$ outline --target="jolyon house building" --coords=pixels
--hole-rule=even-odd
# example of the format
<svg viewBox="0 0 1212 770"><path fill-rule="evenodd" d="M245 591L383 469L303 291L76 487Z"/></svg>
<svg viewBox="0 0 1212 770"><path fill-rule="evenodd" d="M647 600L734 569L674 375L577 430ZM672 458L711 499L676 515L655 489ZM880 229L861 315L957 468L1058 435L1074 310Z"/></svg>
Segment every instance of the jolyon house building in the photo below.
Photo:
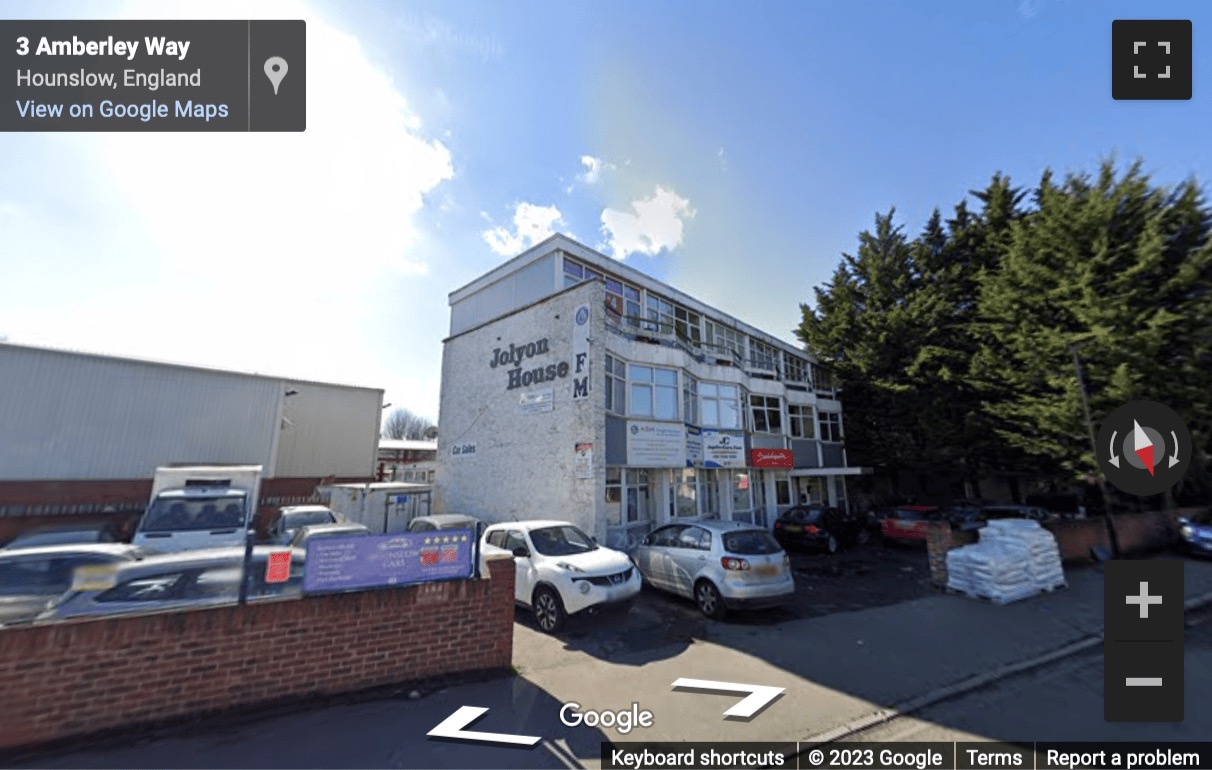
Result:
<svg viewBox="0 0 1212 770"><path fill-rule="evenodd" d="M729 519L769 526L780 510L802 499L847 507L846 477L862 472L846 464L842 407L828 373L802 350L564 236L556 235L450 294L451 333L444 343L435 497L440 512L472 514L490 521L549 518L572 521L611 547L628 547L654 526L683 516Z"/></svg>

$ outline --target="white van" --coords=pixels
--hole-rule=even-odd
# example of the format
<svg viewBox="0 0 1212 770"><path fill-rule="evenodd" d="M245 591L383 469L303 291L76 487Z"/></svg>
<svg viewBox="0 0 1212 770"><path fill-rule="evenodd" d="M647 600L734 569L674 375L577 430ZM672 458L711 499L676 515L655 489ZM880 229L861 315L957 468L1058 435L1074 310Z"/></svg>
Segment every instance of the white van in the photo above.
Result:
<svg viewBox="0 0 1212 770"><path fill-rule="evenodd" d="M157 468L149 507L140 521L133 538L133 544L161 552L244 546L249 528L254 527L260 486L261 466L196 466Z"/></svg>

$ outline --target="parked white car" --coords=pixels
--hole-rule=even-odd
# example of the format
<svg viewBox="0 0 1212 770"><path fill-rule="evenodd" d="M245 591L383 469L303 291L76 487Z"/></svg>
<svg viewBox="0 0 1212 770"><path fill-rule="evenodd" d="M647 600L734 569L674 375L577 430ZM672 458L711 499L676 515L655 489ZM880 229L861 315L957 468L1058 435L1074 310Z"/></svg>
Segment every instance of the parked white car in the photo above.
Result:
<svg viewBox="0 0 1212 770"><path fill-rule="evenodd" d="M517 603L531 610L539 627L547 633L555 633L562 627L568 616L609 605L629 602L640 592L642 583L638 572L626 554L598 545L592 537L568 522L543 520L500 523L489 526L483 536L481 544L501 548L514 554L516 572L515 595Z"/></svg>

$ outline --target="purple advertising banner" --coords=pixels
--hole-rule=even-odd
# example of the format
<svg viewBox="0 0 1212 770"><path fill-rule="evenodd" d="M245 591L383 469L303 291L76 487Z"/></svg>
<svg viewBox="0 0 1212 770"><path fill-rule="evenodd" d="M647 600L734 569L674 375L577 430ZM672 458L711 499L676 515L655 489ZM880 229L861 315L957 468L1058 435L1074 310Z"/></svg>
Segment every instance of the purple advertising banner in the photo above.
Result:
<svg viewBox="0 0 1212 770"><path fill-rule="evenodd" d="M392 586L471 577L475 535L473 530L437 530L439 531L344 537L340 536L314 539L307 543L303 588L305 592L334 591Z"/></svg>

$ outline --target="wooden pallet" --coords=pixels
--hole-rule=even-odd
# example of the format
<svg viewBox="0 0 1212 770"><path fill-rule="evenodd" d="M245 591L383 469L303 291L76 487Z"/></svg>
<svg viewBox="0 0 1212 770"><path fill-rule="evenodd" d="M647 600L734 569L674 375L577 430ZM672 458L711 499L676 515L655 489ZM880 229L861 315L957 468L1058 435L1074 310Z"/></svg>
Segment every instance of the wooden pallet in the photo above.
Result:
<svg viewBox="0 0 1212 770"><path fill-rule="evenodd" d="M946 593L963 596L1001 606L1032 598L1039 595L1053 592L1061 588L1066 588L1068 584L1062 582L1049 587L1035 588L1033 592L1009 598L982 593L978 591L968 591L950 587L946 587Z"/></svg>

